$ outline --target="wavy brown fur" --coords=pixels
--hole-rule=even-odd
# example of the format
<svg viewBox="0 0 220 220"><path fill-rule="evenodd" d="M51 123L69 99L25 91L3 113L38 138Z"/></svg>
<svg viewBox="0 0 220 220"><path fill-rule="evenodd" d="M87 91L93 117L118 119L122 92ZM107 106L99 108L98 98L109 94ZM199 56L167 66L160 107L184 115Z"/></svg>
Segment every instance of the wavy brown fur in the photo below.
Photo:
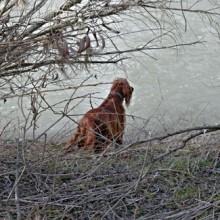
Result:
<svg viewBox="0 0 220 220"><path fill-rule="evenodd" d="M117 144L122 144L125 125L125 109L123 105L123 101L125 100L126 105L129 106L132 95L134 89L129 84L127 80L123 78L119 78L114 80L109 94L99 107L89 110L83 117L80 121L76 132L70 139L65 146L65 151L68 152L73 150L74 146L78 146L78 148L84 148L90 150L98 151L103 150L111 141L115 140Z"/></svg>

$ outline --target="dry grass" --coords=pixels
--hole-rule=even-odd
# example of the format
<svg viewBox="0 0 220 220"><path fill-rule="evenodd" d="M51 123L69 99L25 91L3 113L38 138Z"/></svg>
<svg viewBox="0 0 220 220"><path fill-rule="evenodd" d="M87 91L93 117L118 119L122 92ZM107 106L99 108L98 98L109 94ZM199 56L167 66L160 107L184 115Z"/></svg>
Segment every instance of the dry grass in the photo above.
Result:
<svg viewBox="0 0 220 220"><path fill-rule="evenodd" d="M62 146L36 143L27 143L25 147L21 146L21 159L16 166L16 144L2 144L0 148L1 159L0 164L0 218L13 219L18 215L18 208L16 200L19 204L19 211L23 219L141 219L220 219L220 168L219 147L217 143L210 143L199 140L194 143L188 143L186 147L165 157L158 161L153 159L175 146L173 139L171 142L150 144L143 144L116 154L114 149L104 155L93 155L81 152L63 155ZM16 170L19 171L19 179L16 185ZM15 200L15 184L18 191L17 195L19 199Z"/></svg>

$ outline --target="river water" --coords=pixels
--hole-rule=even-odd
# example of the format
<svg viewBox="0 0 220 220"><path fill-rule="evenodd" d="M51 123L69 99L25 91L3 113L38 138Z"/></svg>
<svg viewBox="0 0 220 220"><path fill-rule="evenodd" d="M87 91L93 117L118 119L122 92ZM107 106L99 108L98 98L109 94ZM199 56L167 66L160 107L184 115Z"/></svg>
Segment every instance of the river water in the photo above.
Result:
<svg viewBox="0 0 220 220"><path fill-rule="evenodd" d="M127 77L135 89L133 99L130 106L127 111L128 115L133 115L134 117L128 116L127 135L128 140L131 134L136 137L142 133L146 134L168 130L173 130L206 124L215 124L220 122L220 104L219 100L220 88L220 59L219 40L216 30L210 26L207 19L203 18L198 14L186 14L187 18L187 32L183 32L184 26L184 21L181 16L178 21L181 31L177 32L178 38L177 43L193 42L199 40L205 42L200 44L169 49L144 51L149 55L141 53L128 54L130 58L115 66L104 65L91 68L89 72L83 71L75 76L72 72L69 73L73 79L67 83L74 85L92 75L96 75L98 78L92 77L86 83L110 82L117 77ZM142 28L146 28L142 21L137 20L132 22L128 21L122 24L123 32L134 32L120 42L121 47L141 44L152 37L148 31L139 33L134 33ZM109 92L110 84L106 84L98 86L80 89L76 94L81 95L91 92L97 92L92 99L92 103L95 108ZM40 134L53 124L60 116L55 115L50 111L46 111L39 120L37 124L37 134ZM0 106L2 122L6 123L7 119L19 109L15 98ZM71 120L65 118L61 120L47 132L51 136L59 134L76 126ZM66 90L48 94L47 98L50 104L58 102L71 96L72 90ZM90 102L88 98L70 112L70 117L75 120L78 120L78 115L85 113L90 107ZM160 46L174 44L175 42L165 38L160 42ZM26 99L24 105L26 109L30 108L30 100ZM23 121L17 114L13 119L17 122ZM61 110L61 105L56 108L57 111Z"/></svg>

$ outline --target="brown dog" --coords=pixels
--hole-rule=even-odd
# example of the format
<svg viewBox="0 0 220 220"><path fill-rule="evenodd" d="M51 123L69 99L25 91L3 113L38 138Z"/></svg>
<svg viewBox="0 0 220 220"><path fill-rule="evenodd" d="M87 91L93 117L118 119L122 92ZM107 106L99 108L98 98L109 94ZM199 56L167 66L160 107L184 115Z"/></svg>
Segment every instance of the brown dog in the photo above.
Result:
<svg viewBox="0 0 220 220"><path fill-rule="evenodd" d="M78 146L79 148L83 148L93 150L97 152L104 149L108 144L114 141L118 144L122 144L125 125L125 110L123 106L124 99L127 106L131 103L130 102L132 95L134 89L129 84L127 80L123 78L118 79L114 80L109 94L99 107L89 110L83 117L80 121L76 132L67 143L65 146L65 151L68 152L72 150L73 146Z"/></svg>

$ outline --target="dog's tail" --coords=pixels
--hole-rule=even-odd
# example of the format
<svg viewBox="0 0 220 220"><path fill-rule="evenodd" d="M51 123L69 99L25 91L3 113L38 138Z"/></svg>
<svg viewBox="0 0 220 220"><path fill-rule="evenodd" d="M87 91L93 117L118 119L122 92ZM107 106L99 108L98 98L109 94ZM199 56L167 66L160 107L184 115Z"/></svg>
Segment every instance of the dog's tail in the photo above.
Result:
<svg viewBox="0 0 220 220"><path fill-rule="evenodd" d="M68 141L65 145L64 148L65 153L68 153L77 149L79 143L81 138L81 133L80 128L78 125L76 132Z"/></svg>

